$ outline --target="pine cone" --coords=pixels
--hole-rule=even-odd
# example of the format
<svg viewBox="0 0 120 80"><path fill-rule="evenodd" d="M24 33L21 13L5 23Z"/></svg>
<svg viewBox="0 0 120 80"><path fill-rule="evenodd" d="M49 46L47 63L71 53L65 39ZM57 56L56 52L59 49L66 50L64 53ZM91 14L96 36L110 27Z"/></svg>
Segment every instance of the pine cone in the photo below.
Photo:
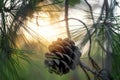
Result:
<svg viewBox="0 0 120 80"><path fill-rule="evenodd" d="M67 38L63 39L63 40L60 38L58 38L58 40L53 42L48 48L49 50L49 52L45 54L46 59L45 61L45 65L49 68L49 72L55 72L55 73L60 75L68 73L70 70L71 68L71 70L76 69L74 68L78 65L79 61L79 56L80 58L81 54L78 47L76 47L74 42L71 40Z"/></svg>

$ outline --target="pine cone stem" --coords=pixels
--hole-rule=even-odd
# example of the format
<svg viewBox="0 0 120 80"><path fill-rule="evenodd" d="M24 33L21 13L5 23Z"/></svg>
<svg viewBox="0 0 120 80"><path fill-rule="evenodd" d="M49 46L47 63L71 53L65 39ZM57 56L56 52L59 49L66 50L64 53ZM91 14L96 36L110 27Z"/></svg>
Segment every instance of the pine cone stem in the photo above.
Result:
<svg viewBox="0 0 120 80"><path fill-rule="evenodd" d="M97 72L93 70L85 64L83 62L79 61L79 63L80 67L81 67L87 70L88 71L89 71L94 75L95 75L103 80L110 80L109 77L99 73L100 72Z"/></svg>

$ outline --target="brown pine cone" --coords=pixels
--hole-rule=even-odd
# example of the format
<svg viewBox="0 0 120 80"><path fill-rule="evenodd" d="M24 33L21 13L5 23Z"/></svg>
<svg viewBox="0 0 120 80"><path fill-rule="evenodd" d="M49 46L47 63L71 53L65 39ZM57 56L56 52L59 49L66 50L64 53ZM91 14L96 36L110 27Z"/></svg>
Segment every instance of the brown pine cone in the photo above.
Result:
<svg viewBox="0 0 120 80"><path fill-rule="evenodd" d="M71 68L71 70L76 69L74 68L78 65L79 61L79 56L80 58L81 54L78 47L74 45L76 44L71 40L67 38L63 39L63 40L60 38L58 38L56 42L55 40L49 47L48 46L49 52L45 54L46 60L45 59L45 64L49 69L49 70L51 73L54 72L57 74L61 75L64 74L68 73L70 70Z"/></svg>

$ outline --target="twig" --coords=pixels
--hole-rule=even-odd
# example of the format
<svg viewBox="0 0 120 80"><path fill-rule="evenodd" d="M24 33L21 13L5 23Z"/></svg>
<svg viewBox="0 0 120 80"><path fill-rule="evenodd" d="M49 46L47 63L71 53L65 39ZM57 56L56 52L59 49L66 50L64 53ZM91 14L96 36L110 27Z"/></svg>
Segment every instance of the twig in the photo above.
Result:
<svg viewBox="0 0 120 80"><path fill-rule="evenodd" d="M92 40L91 39L91 35L89 29L88 29L86 24L82 21L78 19L74 18L68 18L71 19L76 20L82 23L84 26L86 28L89 39L90 43L88 54L88 56L91 62L93 67L97 70L101 69L100 68L96 62L94 61L90 55L91 49Z"/></svg>
<svg viewBox="0 0 120 80"><path fill-rule="evenodd" d="M90 72L98 77L99 77L103 80L110 80L107 76L103 76L105 75L99 73L99 72L93 70L85 64L83 62L79 61L80 68L81 66L84 67L86 70L90 71Z"/></svg>
<svg viewBox="0 0 120 80"><path fill-rule="evenodd" d="M87 0L84 0L88 6L90 10L91 16L94 24L95 20L94 22L93 11L91 5L89 4Z"/></svg>
<svg viewBox="0 0 120 80"><path fill-rule="evenodd" d="M68 19L68 12L69 4L69 0L65 0L65 21L67 33L68 38L71 39L69 28Z"/></svg>
<svg viewBox="0 0 120 80"><path fill-rule="evenodd" d="M86 75L88 79L89 80L91 80L89 75L87 71L85 69L81 64L79 64L82 69Z"/></svg>

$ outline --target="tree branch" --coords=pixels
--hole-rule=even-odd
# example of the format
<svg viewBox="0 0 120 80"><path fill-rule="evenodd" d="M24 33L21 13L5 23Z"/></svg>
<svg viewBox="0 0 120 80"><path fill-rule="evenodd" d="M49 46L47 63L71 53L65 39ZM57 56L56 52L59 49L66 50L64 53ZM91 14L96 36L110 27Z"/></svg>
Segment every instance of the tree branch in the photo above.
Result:
<svg viewBox="0 0 120 80"><path fill-rule="evenodd" d="M91 6L88 2L87 0L84 0L88 6L90 10L90 11L91 16L94 24L95 21L94 20L93 11Z"/></svg>
<svg viewBox="0 0 120 80"><path fill-rule="evenodd" d="M69 28L68 19L68 12L69 4L69 0L65 0L65 21L67 33L68 38L71 39Z"/></svg>
<svg viewBox="0 0 120 80"><path fill-rule="evenodd" d="M104 75L105 74L101 74L98 72L93 70L85 64L83 62L79 61L80 68L82 66L84 68L89 71L94 75L95 75L103 80L110 80L109 77Z"/></svg>

